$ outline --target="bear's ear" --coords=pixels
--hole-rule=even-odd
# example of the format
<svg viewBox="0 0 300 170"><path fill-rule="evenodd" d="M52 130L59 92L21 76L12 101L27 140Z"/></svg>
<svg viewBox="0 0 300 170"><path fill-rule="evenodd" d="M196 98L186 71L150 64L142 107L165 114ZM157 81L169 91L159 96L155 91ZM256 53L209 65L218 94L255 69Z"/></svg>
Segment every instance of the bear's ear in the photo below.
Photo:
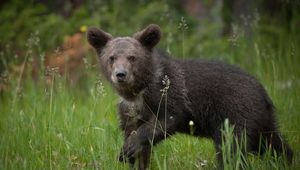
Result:
<svg viewBox="0 0 300 170"><path fill-rule="evenodd" d="M133 37L139 41L142 45L150 49L151 49L160 41L161 33L160 28L159 26L154 24L150 24L143 30L139 32L135 33Z"/></svg>
<svg viewBox="0 0 300 170"><path fill-rule="evenodd" d="M88 29L87 36L88 41L90 45L92 45L95 49L100 51L106 44L111 38L112 40L112 35L110 35L110 34L103 31L95 27L92 27Z"/></svg>

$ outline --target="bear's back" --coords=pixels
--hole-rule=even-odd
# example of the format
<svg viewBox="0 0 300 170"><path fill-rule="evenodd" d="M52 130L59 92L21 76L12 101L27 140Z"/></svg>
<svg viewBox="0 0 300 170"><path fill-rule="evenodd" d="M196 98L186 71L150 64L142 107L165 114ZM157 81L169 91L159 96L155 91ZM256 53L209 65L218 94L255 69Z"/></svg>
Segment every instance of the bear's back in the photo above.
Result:
<svg viewBox="0 0 300 170"><path fill-rule="evenodd" d="M181 64L185 73L185 82L188 93L188 97L191 102L192 114L201 115L201 119L205 119L207 124L215 124L217 116L220 121L227 117L236 120L241 120L247 117L249 121L257 114L267 118L271 112L264 114L260 113L265 112L268 107L272 107L272 103L262 85L255 78L239 68L225 63L214 61L192 60L187 60L185 61L178 61L178 64Z"/></svg>
<svg viewBox="0 0 300 170"><path fill-rule="evenodd" d="M228 91L229 90L240 91L244 89L251 89L256 90L261 87L260 83L252 76L241 69L235 66L221 62L217 61L193 60L185 60L181 61L178 61L178 64L182 65L183 71L184 69L185 81L188 89L201 89L206 91L213 90L216 92Z"/></svg>

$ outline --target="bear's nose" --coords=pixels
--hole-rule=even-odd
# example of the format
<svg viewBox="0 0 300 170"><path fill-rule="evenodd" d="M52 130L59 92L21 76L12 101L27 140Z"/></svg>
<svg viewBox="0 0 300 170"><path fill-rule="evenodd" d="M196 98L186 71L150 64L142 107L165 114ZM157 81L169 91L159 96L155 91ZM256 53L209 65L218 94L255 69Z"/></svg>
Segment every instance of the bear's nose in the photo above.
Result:
<svg viewBox="0 0 300 170"><path fill-rule="evenodd" d="M117 78L117 79L119 82L123 82L125 80L127 73L125 70L116 70L115 74Z"/></svg>

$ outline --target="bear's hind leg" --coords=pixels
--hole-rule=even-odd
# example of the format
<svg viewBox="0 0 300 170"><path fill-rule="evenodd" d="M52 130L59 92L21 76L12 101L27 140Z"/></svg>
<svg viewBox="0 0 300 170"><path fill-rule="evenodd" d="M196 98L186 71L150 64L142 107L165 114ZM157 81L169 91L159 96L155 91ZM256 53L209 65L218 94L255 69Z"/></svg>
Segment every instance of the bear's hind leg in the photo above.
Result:
<svg viewBox="0 0 300 170"><path fill-rule="evenodd" d="M293 152L288 144L285 140L278 132L275 132L273 133L268 134L266 138L267 142L267 146L274 150L279 154L281 154L285 156L288 162L288 164L292 164Z"/></svg>

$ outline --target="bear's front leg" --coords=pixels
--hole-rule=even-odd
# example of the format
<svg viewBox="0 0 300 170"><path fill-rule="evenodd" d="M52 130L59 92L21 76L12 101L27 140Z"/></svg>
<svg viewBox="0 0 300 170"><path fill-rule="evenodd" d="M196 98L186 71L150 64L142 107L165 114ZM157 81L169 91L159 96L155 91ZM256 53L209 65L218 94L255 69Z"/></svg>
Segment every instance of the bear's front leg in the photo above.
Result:
<svg viewBox="0 0 300 170"><path fill-rule="evenodd" d="M123 146L122 152L121 156L125 156L125 157L129 159L129 160L133 158L139 158L139 168L140 170L145 169L149 166L148 165L150 158L151 147L153 146L167 137L175 133L175 123L171 122L166 123L166 127L162 122L166 122L164 121L154 120L149 122L148 122L141 125L137 130L138 131L133 131L130 135L126 140ZM122 157L121 159L125 159L126 158Z"/></svg>
<svg viewBox="0 0 300 170"><path fill-rule="evenodd" d="M136 136L137 131L133 131L129 137L128 135L128 139L125 139L125 142L122 150L120 154L119 160L121 161L125 161L126 158L128 158L130 169L134 169L134 164L136 159L138 159L138 169L140 169L142 170L147 168L148 167L151 150L151 145L142 145L138 142L137 141L137 134Z"/></svg>
<svg viewBox="0 0 300 170"><path fill-rule="evenodd" d="M129 138L131 135L131 133L135 133L137 132L133 129L135 128L126 127L128 128L124 130L124 142L125 144L128 140L126 139ZM128 159L129 165L130 170L133 170L134 168L135 160L137 159L134 157L132 157ZM119 161L122 162L127 160L125 159L123 159L127 157L124 154L123 149L122 149L119 155Z"/></svg>
<svg viewBox="0 0 300 170"><path fill-rule="evenodd" d="M146 169L148 167L150 159L151 147L152 146L144 146L140 152L138 156L138 160L139 162L138 166L140 167L137 167L141 170Z"/></svg>
<svg viewBox="0 0 300 170"><path fill-rule="evenodd" d="M135 159L138 152L139 151L140 151L142 147L140 142L138 140L137 131L132 131L132 132L126 139L125 137L125 141L121 151L119 159L121 161L125 161L127 157L130 163L130 160L134 160ZM133 161L132 163L134 163Z"/></svg>

